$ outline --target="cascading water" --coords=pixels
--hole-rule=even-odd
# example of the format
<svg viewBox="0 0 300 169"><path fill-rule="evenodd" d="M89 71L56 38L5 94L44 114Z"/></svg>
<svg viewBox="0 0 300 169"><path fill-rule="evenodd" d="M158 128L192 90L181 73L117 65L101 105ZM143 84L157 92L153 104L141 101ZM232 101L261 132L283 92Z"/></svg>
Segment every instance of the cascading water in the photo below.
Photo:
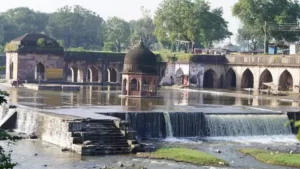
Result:
<svg viewBox="0 0 300 169"><path fill-rule="evenodd" d="M287 115L206 115L207 123L208 135L213 137L218 136L246 136L269 135L287 135L292 134L290 126L286 127L285 125L289 120Z"/></svg>
<svg viewBox="0 0 300 169"><path fill-rule="evenodd" d="M19 111L17 117L17 122L16 131L28 134L32 134L30 133L36 132L36 124L37 116L35 112L25 113L21 111Z"/></svg>
<svg viewBox="0 0 300 169"><path fill-rule="evenodd" d="M131 126L136 131L138 136L142 138L164 138L173 137L177 138L194 137L215 137L238 136L252 136L275 135L292 135L291 128L292 127L284 125L289 121L287 115L281 114L272 114L268 115L256 114L214 114L207 114L199 112L158 112L157 113L151 112L142 112L138 113L108 113L105 115L110 115L124 120L128 120Z"/></svg>
<svg viewBox="0 0 300 169"><path fill-rule="evenodd" d="M166 127L166 137L169 138L173 138L174 137L173 134L173 130L171 122L169 113L168 112L164 112L165 123Z"/></svg>

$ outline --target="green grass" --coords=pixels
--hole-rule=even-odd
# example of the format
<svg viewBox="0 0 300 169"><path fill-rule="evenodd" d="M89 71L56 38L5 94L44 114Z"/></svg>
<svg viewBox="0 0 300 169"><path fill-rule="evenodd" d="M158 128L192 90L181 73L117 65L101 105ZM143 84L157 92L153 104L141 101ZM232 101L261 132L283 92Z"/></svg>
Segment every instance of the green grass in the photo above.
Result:
<svg viewBox="0 0 300 169"><path fill-rule="evenodd" d="M223 160L217 158L212 155L207 154L199 151L185 148L161 148L156 151L152 153L151 153L146 157L156 159L161 159L170 160L178 162L183 162L197 165L214 166L228 166L228 163Z"/></svg>
<svg viewBox="0 0 300 169"><path fill-rule="evenodd" d="M250 155L254 157L258 160L269 164L279 165L283 166L296 167L300 167L300 154L279 153L277 155L274 151L272 156L270 151L255 149L239 149L239 151L245 154Z"/></svg>

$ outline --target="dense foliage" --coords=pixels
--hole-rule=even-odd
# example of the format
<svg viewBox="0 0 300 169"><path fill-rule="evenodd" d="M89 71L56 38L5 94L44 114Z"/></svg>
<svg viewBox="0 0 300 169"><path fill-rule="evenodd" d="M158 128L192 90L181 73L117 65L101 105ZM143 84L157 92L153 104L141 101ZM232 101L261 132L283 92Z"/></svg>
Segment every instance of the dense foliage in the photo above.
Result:
<svg viewBox="0 0 300 169"><path fill-rule="evenodd" d="M141 7L142 16L140 19L129 21L116 17L110 17L106 21L100 16L95 13L80 6L66 6L59 8L56 12L48 14L32 10L28 8L19 8L11 9L0 14L0 45L3 46L15 38L26 33L43 33L58 40L61 45L66 48L82 48L85 50L99 50L119 52L126 50L136 43L142 38L146 46L153 49L158 43L167 44L174 44L175 37L179 37L182 40L187 40L199 44L203 44L208 47L211 46L212 42L219 41L231 35L227 28L227 23L222 17L223 12L221 8L215 9L210 9L209 3L203 0L191 1L193 0L164 0L153 18L150 13L146 8ZM177 13L183 13L180 15Z"/></svg>
<svg viewBox="0 0 300 169"><path fill-rule="evenodd" d="M249 44L253 50L259 47L263 40L265 32L270 40L273 40L277 42L293 42L298 40L300 34L296 31L291 31L296 28L292 26L293 23L297 23L300 16L300 7L298 1L290 0L240 0L233 6L233 15L239 18L243 24L243 25L238 34L238 41L240 42L244 41L249 42ZM265 29L265 22L267 26ZM298 27L298 25L295 26Z"/></svg>

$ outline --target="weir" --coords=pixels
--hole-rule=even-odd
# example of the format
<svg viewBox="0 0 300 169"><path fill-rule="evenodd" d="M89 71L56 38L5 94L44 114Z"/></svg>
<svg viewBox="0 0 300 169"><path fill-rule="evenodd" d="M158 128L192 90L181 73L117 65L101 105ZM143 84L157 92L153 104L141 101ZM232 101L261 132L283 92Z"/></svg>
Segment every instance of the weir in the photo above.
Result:
<svg viewBox="0 0 300 169"><path fill-rule="evenodd" d="M190 137L211 137L234 136L251 136L274 135L289 135L293 133L290 126L284 125L290 121L286 114L256 114L207 114L199 112L190 113L182 112L171 112L169 113L165 112L151 113L145 112L135 113L129 112L131 113L100 113L103 114L108 115L128 120L132 127L136 131L138 136L144 139L175 137L179 138Z"/></svg>

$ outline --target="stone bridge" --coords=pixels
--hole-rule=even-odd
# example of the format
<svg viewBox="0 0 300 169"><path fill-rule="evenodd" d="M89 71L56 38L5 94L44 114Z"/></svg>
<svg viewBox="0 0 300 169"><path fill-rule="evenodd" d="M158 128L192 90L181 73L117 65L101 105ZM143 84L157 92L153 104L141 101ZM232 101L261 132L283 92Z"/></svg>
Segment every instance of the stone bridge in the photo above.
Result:
<svg viewBox="0 0 300 169"><path fill-rule="evenodd" d="M114 53L92 52L66 52L64 58L65 62L65 66L64 70L65 74L65 79L71 82L79 82L84 83L88 82L93 83L110 83L121 84L121 74L123 69L123 65L125 53ZM165 63L161 63L160 70L162 75Z"/></svg>
<svg viewBox="0 0 300 169"><path fill-rule="evenodd" d="M300 72L300 56L289 56L267 55L236 55L220 56L214 55L210 56L206 55L199 55L192 58L190 62L169 62L164 77L161 83L163 85L175 83L180 84L184 83L183 77L189 77L189 84L196 84L200 87L211 88L237 88L235 89L251 88L254 90L264 89L268 87L262 84L265 83L271 83L272 88L287 91L299 92Z"/></svg>

